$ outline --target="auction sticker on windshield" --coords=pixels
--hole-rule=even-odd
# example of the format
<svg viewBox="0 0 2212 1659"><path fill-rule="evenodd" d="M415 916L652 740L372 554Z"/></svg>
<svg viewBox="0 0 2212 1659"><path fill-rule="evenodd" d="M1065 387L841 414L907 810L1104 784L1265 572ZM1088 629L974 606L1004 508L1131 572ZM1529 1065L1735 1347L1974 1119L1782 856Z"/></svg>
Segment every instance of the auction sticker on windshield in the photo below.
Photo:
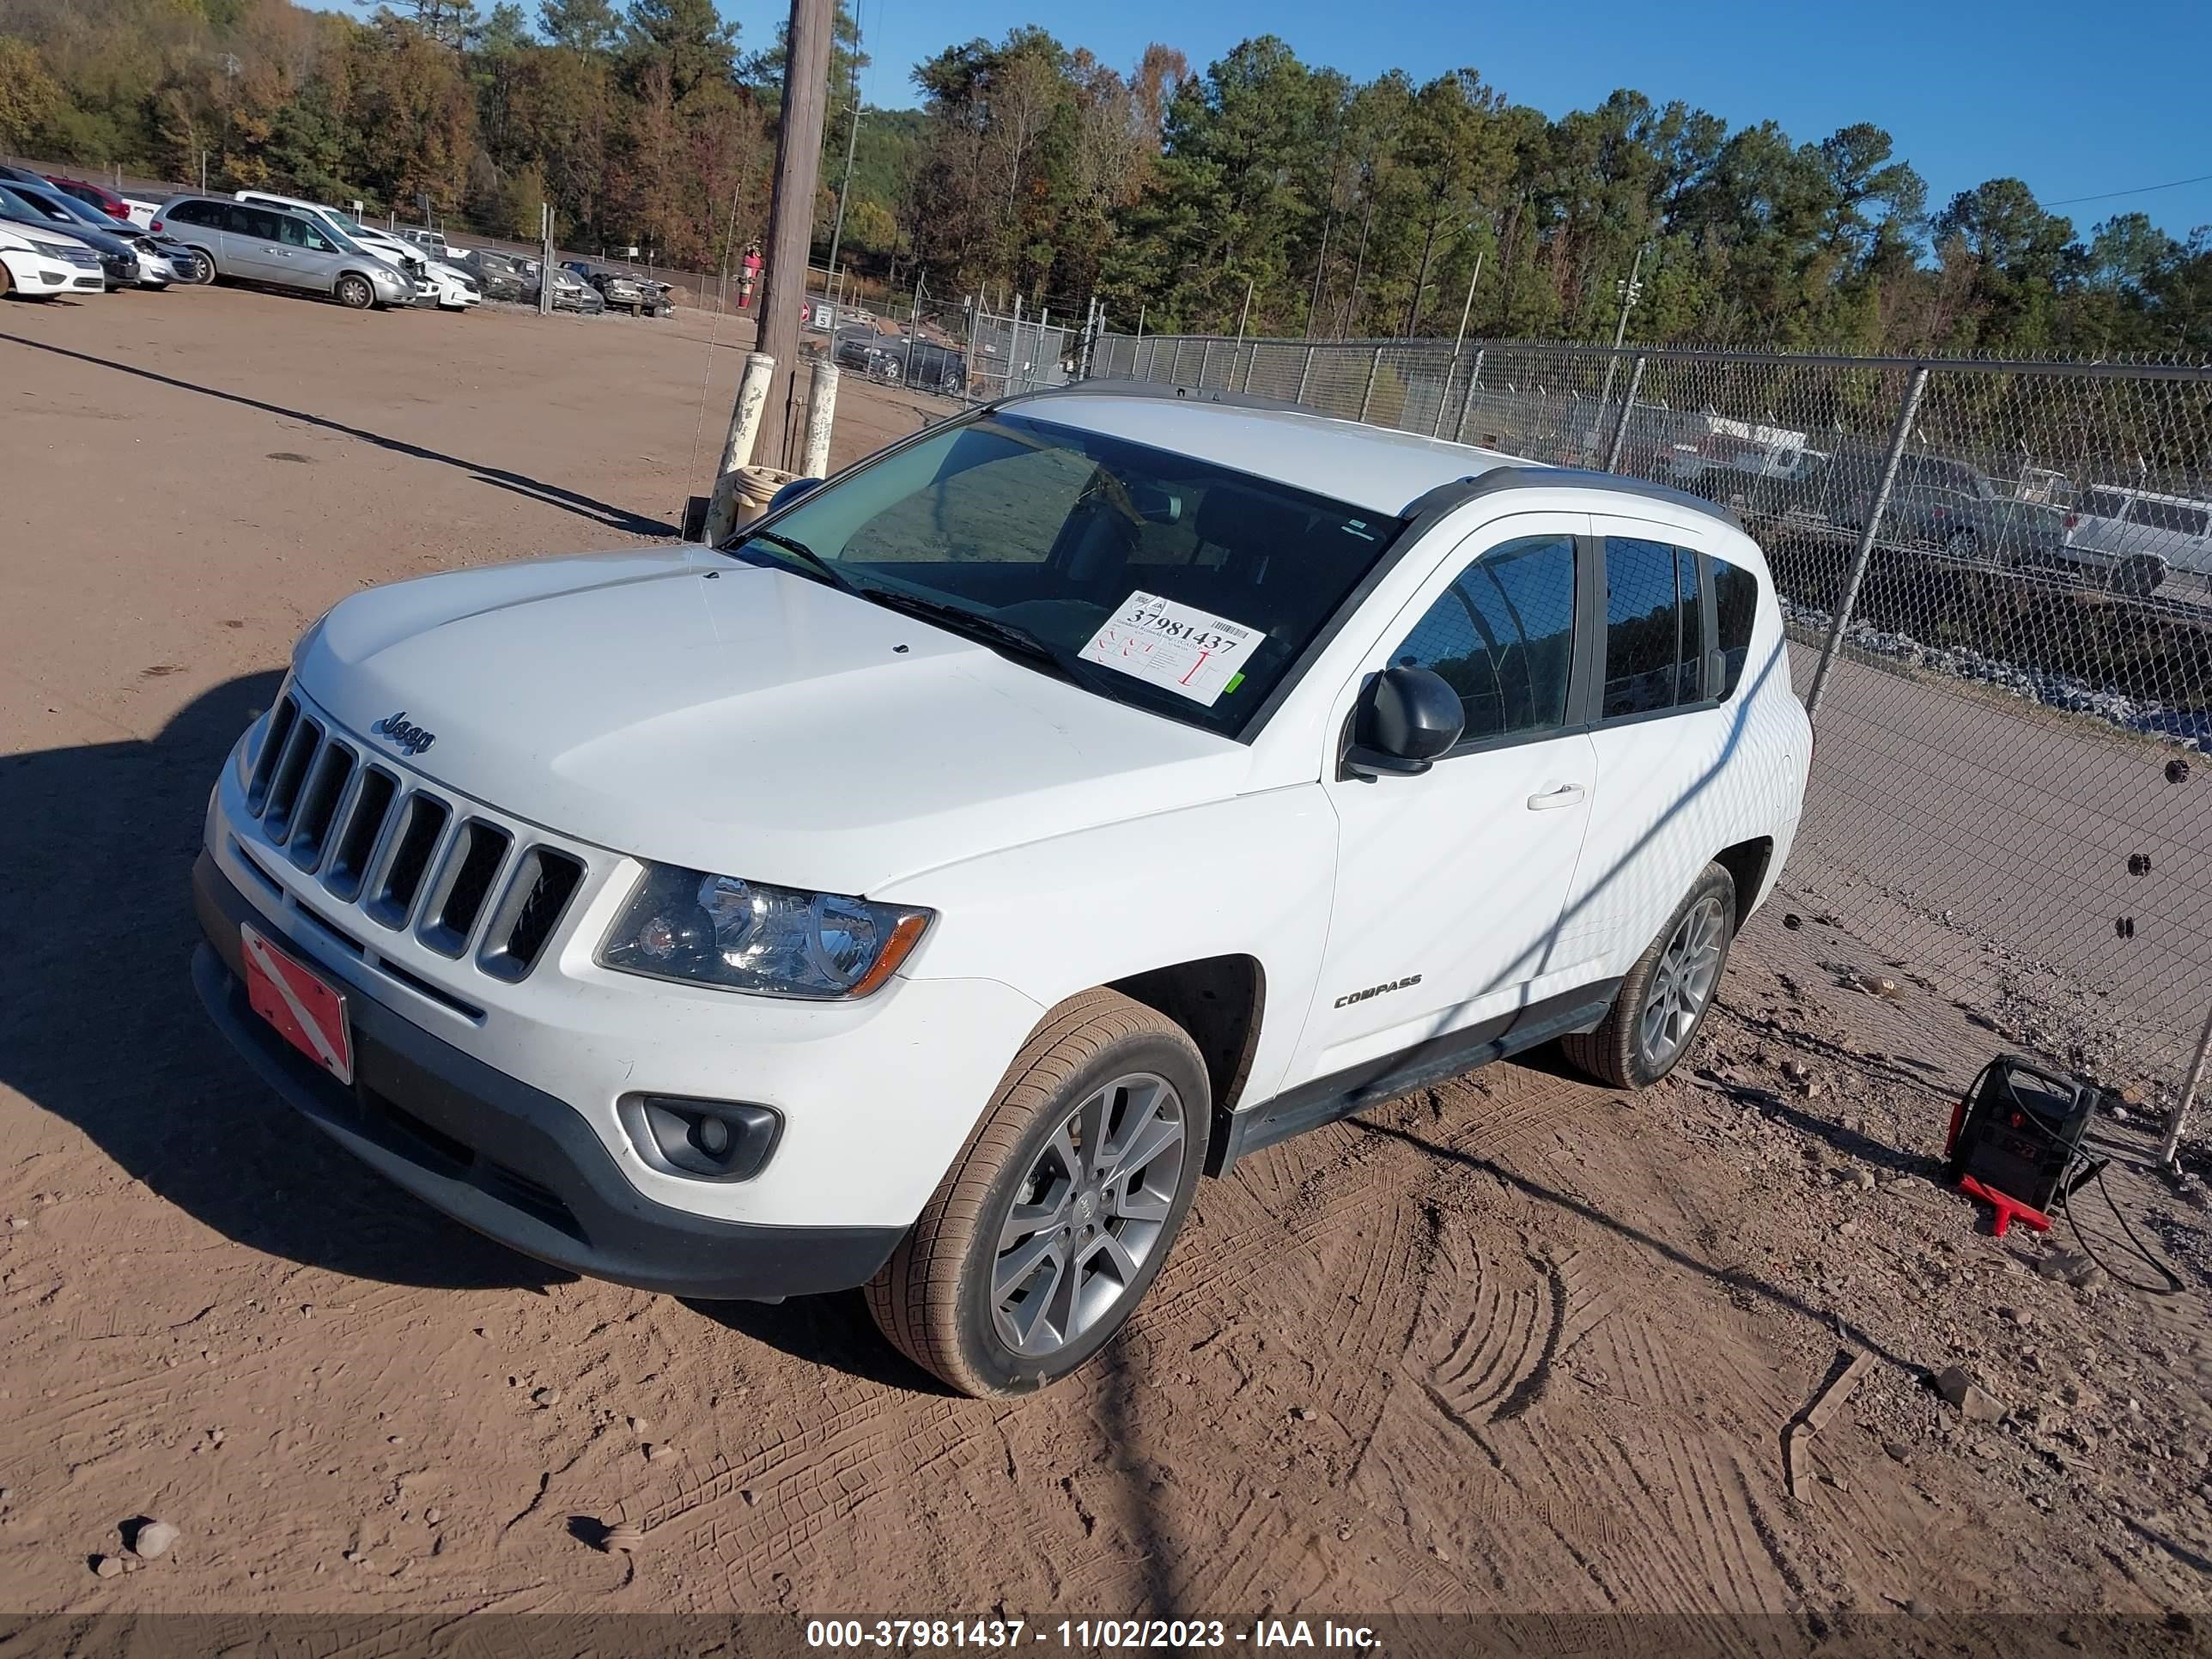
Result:
<svg viewBox="0 0 2212 1659"><path fill-rule="evenodd" d="M1155 594L1134 591L1082 648L1080 657L1164 687L1209 707L1244 669L1251 653L1267 637L1264 632Z"/></svg>

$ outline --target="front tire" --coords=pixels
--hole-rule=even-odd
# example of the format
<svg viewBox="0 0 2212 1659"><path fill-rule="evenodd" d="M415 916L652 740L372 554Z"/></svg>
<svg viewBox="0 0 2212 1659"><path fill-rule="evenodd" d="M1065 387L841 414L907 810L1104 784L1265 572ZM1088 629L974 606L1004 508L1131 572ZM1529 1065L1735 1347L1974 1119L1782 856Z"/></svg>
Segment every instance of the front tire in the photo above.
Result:
<svg viewBox="0 0 2212 1659"><path fill-rule="evenodd" d="M1650 946L1628 972L1605 1020L1592 1031L1562 1038L1561 1049L1571 1064L1611 1087L1638 1091L1666 1077L1691 1048L1714 1001L1732 940L1738 894L1728 870L1716 863L1707 866Z"/></svg>
<svg viewBox="0 0 2212 1659"><path fill-rule="evenodd" d="M1170 1018L1118 993L1097 989L1061 1004L1015 1058L978 1127L912 1229L867 1287L869 1310L887 1339L916 1363L968 1395L1004 1397L1033 1391L1082 1365L1114 1336L1156 1278L1191 1204L1204 1164L1212 1107L1205 1064L1188 1035Z"/></svg>
<svg viewBox="0 0 2212 1659"><path fill-rule="evenodd" d="M349 309L360 310L369 308L374 302L374 290L368 279L356 274L347 274L340 278L336 287L335 295L339 304Z"/></svg>

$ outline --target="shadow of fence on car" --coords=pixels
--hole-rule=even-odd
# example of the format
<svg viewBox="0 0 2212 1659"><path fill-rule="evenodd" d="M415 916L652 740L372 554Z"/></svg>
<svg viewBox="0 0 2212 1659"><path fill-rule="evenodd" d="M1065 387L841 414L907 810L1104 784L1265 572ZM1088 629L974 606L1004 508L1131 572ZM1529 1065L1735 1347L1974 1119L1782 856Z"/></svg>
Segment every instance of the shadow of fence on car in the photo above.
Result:
<svg viewBox="0 0 2212 1659"><path fill-rule="evenodd" d="M41 341L0 331L1 340L315 427L396 453L459 469L484 483L586 518L603 528L640 536L673 537L680 527L523 474L466 459L323 416Z"/></svg>

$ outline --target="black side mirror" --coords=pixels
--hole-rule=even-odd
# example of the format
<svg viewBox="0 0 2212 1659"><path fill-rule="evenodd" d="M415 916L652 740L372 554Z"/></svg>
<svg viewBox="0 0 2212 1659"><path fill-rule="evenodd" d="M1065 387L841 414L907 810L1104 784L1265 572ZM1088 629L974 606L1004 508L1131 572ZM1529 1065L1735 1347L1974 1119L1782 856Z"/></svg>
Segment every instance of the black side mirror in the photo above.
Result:
<svg viewBox="0 0 2212 1659"><path fill-rule="evenodd" d="M762 516L773 514L818 487L824 481L817 477L801 477L792 480L778 489L772 496Z"/></svg>
<svg viewBox="0 0 2212 1659"><path fill-rule="evenodd" d="M1414 775L1427 771L1435 759L1455 746L1464 730L1465 711L1458 694L1435 672L1417 667L1395 666L1386 669L1367 685L1354 716L1353 739L1343 757L1346 771Z"/></svg>

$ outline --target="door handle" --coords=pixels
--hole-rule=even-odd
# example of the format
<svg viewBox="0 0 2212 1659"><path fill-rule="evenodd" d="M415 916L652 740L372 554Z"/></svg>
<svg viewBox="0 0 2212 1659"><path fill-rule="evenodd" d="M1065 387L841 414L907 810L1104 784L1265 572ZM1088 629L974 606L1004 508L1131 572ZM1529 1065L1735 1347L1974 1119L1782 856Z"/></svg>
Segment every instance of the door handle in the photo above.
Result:
<svg viewBox="0 0 2212 1659"><path fill-rule="evenodd" d="M1582 785L1568 783L1558 785L1547 790L1531 795L1526 802L1529 811L1555 810L1579 804L1584 799L1585 790Z"/></svg>

